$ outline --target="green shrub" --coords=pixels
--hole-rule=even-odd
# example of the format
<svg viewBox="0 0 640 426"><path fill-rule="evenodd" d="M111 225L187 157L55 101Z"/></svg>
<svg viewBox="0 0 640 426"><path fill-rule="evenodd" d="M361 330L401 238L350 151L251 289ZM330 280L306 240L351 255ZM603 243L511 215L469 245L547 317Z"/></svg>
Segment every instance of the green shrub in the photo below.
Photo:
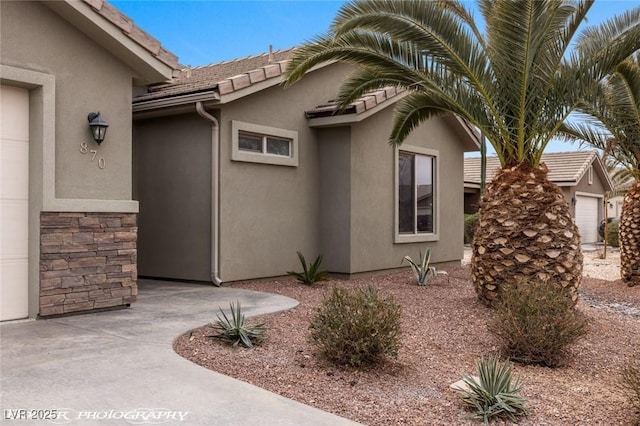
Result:
<svg viewBox="0 0 640 426"><path fill-rule="evenodd" d="M470 244L472 243L479 216L478 213L473 213L475 214L465 215L464 224L464 244Z"/></svg>
<svg viewBox="0 0 640 426"><path fill-rule="evenodd" d="M323 270L318 270L322 262L322 257L320 254L313 263L308 265L302 253L297 252L298 257L301 263L303 269L303 273L299 273L292 271L287 272L287 274L296 278L300 282L307 285L311 285L317 282L325 281L329 281L329 276L328 272Z"/></svg>
<svg viewBox="0 0 640 426"><path fill-rule="evenodd" d="M392 296L382 294L373 287L369 287L350 290L342 288L334 288L329 296L324 299L310 325L310 341L315 347L320 355L337 365L347 365L358 368L374 364L382 360L385 356L396 357L400 346L401 328L401 307L395 303Z"/></svg>
<svg viewBox="0 0 640 426"><path fill-rule="evenodd" d="M222 318L218 313L216 322L211 324L212 328L219 331L217 334L206 336L212 338L218 338L224 341L232 344L236 346L240 343L247 347L252 347L255 342L262 338L265 330L264 324L251 325L245 324L245 316L242 312L239 300L235 305L230 303L231 318L228 317L221 308L220 311Z"/></svg>
<svg viewBox="0 0 640 426"><path fill-rule="evenodd" d="M617 221L613 221L607 225L607 244L613 247L619 247L619 222Z"/></svg>
<svg viewBox="0 0 640 426"><path fill-rule="evenodd" d="M574 304L561 287L550 283L538 281L523 281L513 285L508 285L501 288L500 300L496 304L496 309L493 317L489 324L489 330L496 338L504 355L514 361L529 364L538 364L551 367L558 366L568 354L568 347L587 334L587 321L585 316L574 308Z"/></svg>
<svg viewBox="0 0 640 426"><path fill-rule="evenodd" d="M640 425L640 361L638 357L640 354L637 354L630 359L622 369L619 383L623 390L628 396L632 404L636 409L638 413L638 417L637 420Z"/></svg>
<svg viewBox="0 0 640 426"><path fill-rule="evenodd" d="M519 377L512 381L512 369L509 362L500 363L498 357L491 356L477 361L478 380L467 375L463 379L465 386L457 389L461 394L462 401L468 408L474 411L476 416L482 418L487 425L493 417L507 417L515 423L517 416L526 415L526 399L518 395L521 388Z"/></svg>

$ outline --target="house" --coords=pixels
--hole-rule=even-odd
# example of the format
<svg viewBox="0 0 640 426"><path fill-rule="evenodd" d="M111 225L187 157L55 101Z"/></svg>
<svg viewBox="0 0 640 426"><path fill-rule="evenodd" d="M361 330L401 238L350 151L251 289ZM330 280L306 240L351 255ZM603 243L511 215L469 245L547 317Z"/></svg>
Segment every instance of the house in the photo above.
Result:
<svg viewBox="0 0 640 426"><path fill-rule="evenodd" d="M432 119L417 128L398 150L388 145L394 103L405 95L392 87L367 95L340 112L332 101L351 67L342 63L332 63L314 68L298 84L285 88L282 84L290 49L201 67L184 69L173 83L151 86L133 99L134 165L134 198L139 200L138 267L140 276L200 281L226 282L284 275L288 271L301 269L295 251L301 251L309 260L323 254L323 268L335 273L348 274L398 268L405 254L415 257L429 245L433 251L432 262L459 262L463 255L462 237L463 201L459 191L463 184L463 153L478 150L478 136L465 122L451 115Z"/></svg>
<svg viewBox="0 0 640 426"><path fill-rule="evenodd" d="M563 194L570 206L571 212L579 229L583 243L598 242L598 225L605 215L604 208L605 194L614 188L604 165L596 151L575 151L569 152L543 154L541 162L547 165L549 172L548 178L562 189ZM481 166L480 158L464 158L464 206L465 214L476 213L480 195L480 182ZM500 167L498 158L493 156L487 158L486 173L488 183Z"/></svg>
<svg viewBox="0 0 640 426"><path fill-rule="evenodd" d="M139 203L132 198L132 122L131 105L134 85L141 86L170 80L177 65L177 59L115 9L101 0L80 1L0 1L0 186L0 295L0 320L52 315L129 305L136 297L136 215ZM93 138L88 121L89 113L98 113L108 128L104 141L99 145Z"/></svg>

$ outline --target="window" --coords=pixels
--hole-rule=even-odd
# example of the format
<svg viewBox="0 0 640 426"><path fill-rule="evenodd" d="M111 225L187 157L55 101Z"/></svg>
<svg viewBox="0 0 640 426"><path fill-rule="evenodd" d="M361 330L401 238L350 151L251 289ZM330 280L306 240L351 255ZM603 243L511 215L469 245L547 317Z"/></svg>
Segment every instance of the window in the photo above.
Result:
<svg viewBox="0 0 640 426"><path fill-rule="evenodd" d="M292 140L290 139L272 137L268 136L258 135L243 132L239 132L238 138L239 138L238 146L239 150L279 156L290 157Z"/></svg>
<svg viewBox="0 0 640 426"><path fill-rule="evenodd" d="M412 242L433 240L437 239L437 160L437 152L423 148L413 147L412 146L397 152L396 223L396 242Z"/></svg>
<svg viewBox="0 0 640 426"><path fill-rule="evenodd" d="M232 160L237 161L254 162L268 164L290 166L298 166L298 136L296 131L275 128L236 121L232 121Z"/></svg>

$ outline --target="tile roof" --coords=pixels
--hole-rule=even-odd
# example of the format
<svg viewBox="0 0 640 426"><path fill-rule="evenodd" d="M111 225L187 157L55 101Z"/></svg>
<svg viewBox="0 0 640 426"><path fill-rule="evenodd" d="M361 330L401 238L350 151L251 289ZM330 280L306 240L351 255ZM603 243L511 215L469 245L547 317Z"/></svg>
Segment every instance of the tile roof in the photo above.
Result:
<svg viewBox="0 0 640 426"><path fill-rule="evenodd" d="M342 114L360 114L370 110L406 92L406 88L386 87L369 93L368 93L355 101L346 109L339 111L337 102L333 100L325 104L318 106L312 110L304 112L307 118L315 118L332 116Z"/></svg>
<svg viewBox="0 0 640 426"><path fill-rule="evenodd" d="M289 60L296 47L287 49L275 51L193 68L187 67L181 70L171 83L165 83L148 87L147 92L134 98L134 104L142 102L193 94L210 92L219 95L226 95L264 81L276 78L280 78L286 69ZM350 107L339 113L344 114L354 113L358 114L368 111L396 97L407 90L400 88L389 87L369 93L352 103ZM307 118L312 118L336 115L338 109L335 101L330 101L325 104L320 105L313 110L306 112Z"/></svg>
<svg viewBox="0 0 640 426"><path fill-rule="evenodd" d="M82 0L88 5L98 14L122 30L123 34L152 54L157 59L172 68L178 69L178 57L161 46L159 41L133 23L131 19L104 0Z"/></svg>
<svg viewBox="0 0 640 426"><path fill-rule="evenodd" d="M573 152L552 153L542 154L542 163L546 164L549 170L548 179L560 186L569 186L577 184L594 161L600 162L597 151L575 151ZM480 157L465 158L464 163L464 180L465 184L480 185L480 180L481 168ZM495 156L487 157L487 182L490 182L500 166L499 159Z"/></svg>
<svg viewBox="0 0 640 426"><path fill-rule="evenodd" d="M256 83L281 76L285 71L288 60L295 48L290 48L218 63L193 68L187 67L182 69L171 83L149 86L147 93L137 96L133 103L196 93L211 91L223 95L248 87Z"/></svg>

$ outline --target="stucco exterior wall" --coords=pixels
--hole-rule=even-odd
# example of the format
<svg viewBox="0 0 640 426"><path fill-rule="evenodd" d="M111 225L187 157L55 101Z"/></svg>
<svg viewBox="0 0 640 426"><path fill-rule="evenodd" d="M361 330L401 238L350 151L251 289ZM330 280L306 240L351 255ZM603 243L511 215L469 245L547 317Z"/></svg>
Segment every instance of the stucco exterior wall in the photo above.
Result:
<svg viewBox="0 0 640 426"><path fill-rule="evenodd" d="M1 2L0 48L2 64L48 74L55 75L55 189L57 198L76 199L131 200L131 88L132 70L69 24L48 8L37 2L6 2ZM87 117L89 112L99 112L109 124L106 138L100 148L93 140L89 131ZM84 142L88 143L88 149L98 149L97 157L91 162L91 153L81 155L80 144ZM105 169L98 168L99 158L104 158Z"/></svg>
<svg viewBox="0 0 640 426"><path fill-rule="evenodd" d="M394 243L395 187L394 148L387 143L392 123L393 108L387 108L372 117L353 126L351 158L352 177L351 258L352 273L399 267L404 256L409 255L415 259L420 249L423 253L427 246L432 248L432 262L460 261L463 254L463 197L461 193L463 186L463 147L444 120L434 119L424 123L410 134L403 146L410 145L438 151L437 169L439 174L436 218L439 229L439 237L437 241L413 243Z"/></svg>
<svg viewBox="0 0 640 426"><path fill-rule="evenodd" d="M352 203L351 196L351 166L352 162L351 153L351 127L317 129L319 144L320 184L320 252L323 256L323 268L337 273L351 273L351 227L352 223L351 208Z"/></svg>
<svg viewBox="0 0 640 426"><path fill-rule="evenodd" d="M300 269L296 251L302 252L306 258L312 260L318 255L319 239L319 153L315 130L309 128L304 112L334 97L345 72L345 67L340 65L323 68L313 72L291 88L273 87L221 107L220 120L220 162L220 275L223 281L231 281L262 277L283 275L287 271ZM250 163L231 160L231 120L282 129L298 131L299 163L296 167Z"/></svg>
<svg viewBox="0 0 640 426"><path fill-rule="evenodd" d="M1 1L0 6L0 82L5 85L29 88L29 248L28 273L29 317L57 313L43 308L61 295L46 294L45 290L67 293L69 289L42 289L41 272L49 272L49 261L56 256L57 266L96 256L95 252L73 246L78 239L89 238L75 225L58 224L55 231L65 235L60 245L52 245L43 250L44 233L41 218L50 216L96 215L109 218L111 214L121 214L134 224L127 231L127 250L130 261L128 273L131 279L127 286L130 298L124 300L123 295L111 293L112 283L96 281L87 268L68 268L64 273L78 285L81 281L87 285L87 289L76 288L76 296L84 298L85 291L103 291L98 304L84 303L64 312L84 310L127 304L135 300L135 216L138 206L131 198L131 102L132 78L138 73L74 26L82 21L88 26L97 25L78 15L75 23L68 22L41 1ZM100 147L92 139L86 115L99 111L109 124L105 141ZM70 11L72 7L61 6L58 10Z"/></svg>
<svg viewBox="0 0 640 426"><path fill-rule="evenodd" d="M594 169L592 181L592 184L589 184L588 179L588 171L574 188L576 193L577 192L596 194L600 195L606 192L601 180L597 173L596 173Z"/></svg>
<svg viewBox="0 0 640 426"><path fill-rule="evenodd" d="M211 125L196 114L192 113L171 117L137 120L134 127L135 195L140 204L138 223L139 228L138 237L139 247L138 266L140 275L201 281L211 281Z"/></svg>

